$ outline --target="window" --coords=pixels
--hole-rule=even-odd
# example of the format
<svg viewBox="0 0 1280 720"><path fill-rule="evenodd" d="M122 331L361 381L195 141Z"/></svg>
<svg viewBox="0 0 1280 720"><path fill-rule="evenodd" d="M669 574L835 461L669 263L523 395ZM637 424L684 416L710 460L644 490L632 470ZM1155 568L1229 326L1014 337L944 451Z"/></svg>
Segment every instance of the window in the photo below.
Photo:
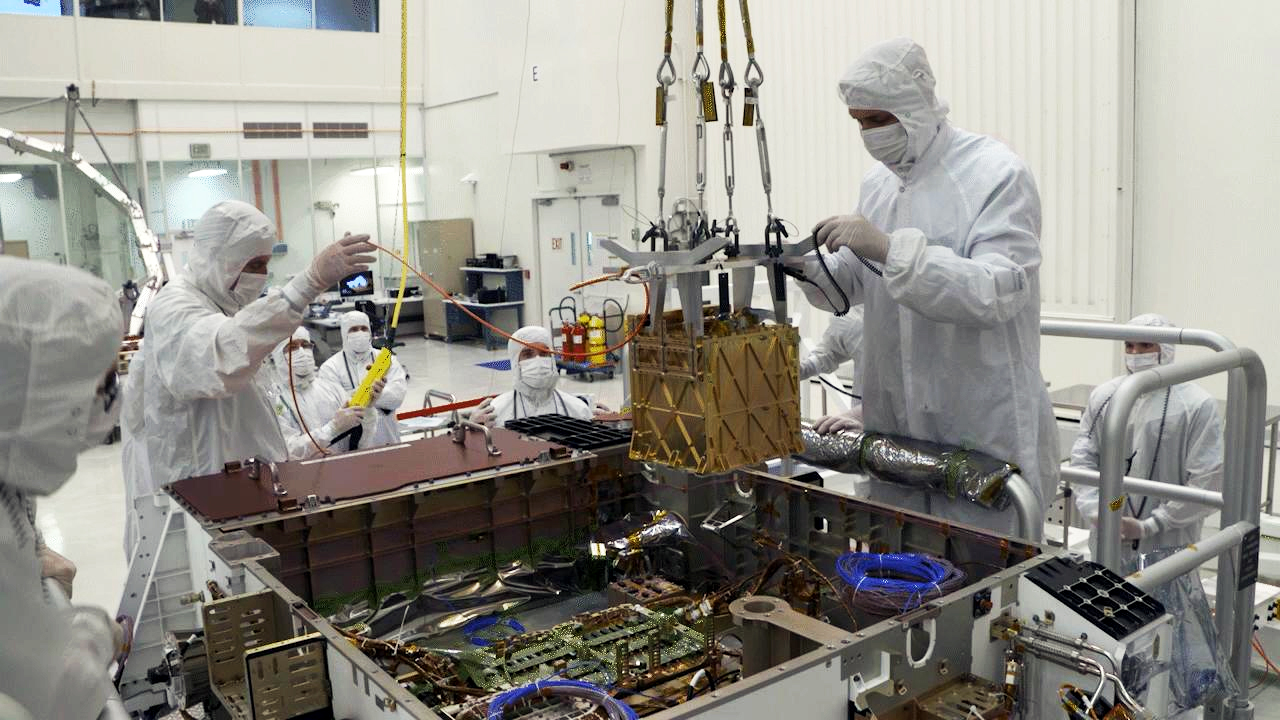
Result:
<svg viewBox="0 0 1280 720"><path fill-rule="evenodd" d="M378 205L378 227L382 245L403 252L405 237L401 207L402 199L398 157L381 157L376 162L376 185ZM410 223L426 219L424 196L424 163L422 158L407 158L406 177L408 189L407 204ZM378 252L378 266L382 277L391 278L397 284L402 265L384 253ZM416 250L411 247L408 258L411 263L416 263ZM411 284L414 276L410 273Z"/></svg>
<svg viewBox="0 0 1280 720"><path fill-rule="evenodd" d="M81 7L81 16L90 17L148 20L157 21L161 19L160 0L82 0Z"/></svg>
<svg viewBox="0 0 1280 720"><path fill-rule="evenodd" d="M285 28L310 29L313 27L313 0L244 0L244 24L250 26Z"/></svg>
<svg viewBox="0 0 1280 720"><path fill-rule="evenodd" d="M279 285L292 275L305 270L314 253L315 213L312 208L309 165L307 159L243 159L241 163L243 179L239 198L257 207L270 219L277 229L277 244L280 254L274 254L268 269L272 284Z"/></svg>
<svg viewBox="0 0 1280 720"><path fill-rule="evenodd" d="M378 32L378 0L243 0L245 25L282 28L313 29L370 32Z"/></svg>
<svg viewBox="0 0 1280 720"><path fill-rule="evenodd" d="M377 32L378 19L377 14L378 7L377 0L315 0L316 28L324 30L334 30L368 32Z"/></svg>
<svg viewBox="0 0 1280 720"><path fill-rule="evenodd" d="M208 24L233 25L238 23L236 0L164 0L164 20L169 21Z"/></svg>
<svg viewBox="0 0 1280 720"><path fill-rule="evenodd" d="M72 0L0 0L0 13L51 16L69 16L73 14L73 7Z"/></svg>
<svg viewBox="0 0 1280 720"><path fill-rule="evenodd" d="M112 285L117 287L127 279L142 275L134 269L133 259L137 254L136 245L129 220L121 209L97 191L97 184L77 172L63 172L63 204L66 215L68 263L102 278ZM132 187L136 185L134 163L116 164L123 190L133 195ZM115 182L112 172L106 164L95 164L94 167Z"/></svg>
<svg viewBox="0 0 1280 720"><path fill-rule="evenodd" d="M170 234L193 230L199 220L208 209L221 201L241 198L241 186L238 164L236 160L210 161L166 161L163 165L163 210L165 231ZM151 174L150 179L153 184L161 178ZM158 234L162 230L152 227Z"/></svg>
<svg viewBox="0 0 1280 720"><path fill-rule="evenodd" d="M0 144L0 238L4 246L4 254L61 263L66 263L66 251L59 195L58 166L51 164L33 164L29 155L19 156Z"/></svg>

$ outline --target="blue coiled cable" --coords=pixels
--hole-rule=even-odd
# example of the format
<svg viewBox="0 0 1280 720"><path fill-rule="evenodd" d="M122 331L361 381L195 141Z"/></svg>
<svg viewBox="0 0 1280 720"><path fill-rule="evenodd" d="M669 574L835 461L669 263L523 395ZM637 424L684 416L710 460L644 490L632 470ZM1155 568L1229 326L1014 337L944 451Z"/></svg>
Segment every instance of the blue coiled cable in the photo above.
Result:
<svg viewBox="0 0 1280 720"><path fill-rule="evenodd" d="M518 702L542 694L578 697L592 700L602 707L612 720L638 720L638 716L634 710L624 702L609 695L605 689L591 683L567 679L547 679L509 690L499 694L490 701L487 711L487 720L503 720L505 709Z"/></svg>
<svg viewBox="0 0 1280 720"><path fill-rule="evenodd" d="M837 573L853 592L852 602L855 606L875 615L894 615L919 607L923 602L943 596L960 587L966 578L965 573L946 560L925 554L905 553L874 553L850 552L839 557L836 564Z"/></svg>

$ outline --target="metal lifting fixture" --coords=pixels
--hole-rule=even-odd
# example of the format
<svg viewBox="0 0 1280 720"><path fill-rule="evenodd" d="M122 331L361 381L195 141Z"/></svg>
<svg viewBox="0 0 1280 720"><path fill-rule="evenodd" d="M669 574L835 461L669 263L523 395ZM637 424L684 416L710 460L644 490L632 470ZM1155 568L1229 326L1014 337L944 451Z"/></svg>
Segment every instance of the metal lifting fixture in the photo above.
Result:
<svg viewBox="0 0 1280 720"><path fill-rule="evenodd" d="M755 48L749 13L748 0L739 0L748 55L748 64L744 77L744 106L743 127L755 126L762 184L767 210L764 237L765 253L767 257L776 258L783 256L784 238L789 236L783 220L774 214L771 195L772 180L765 125L760 108L760 88L764 82L764 73L755 56ZM775 307L779 315L779 322L785 321L786 296L784 266L779 263L773 263L769 279Z"/></svg>
<svg viewBox="0 0 1280 720"><path fill-rule="evenodd" d="M709 82L710 69L704 54L703 9L703 0L694 0L695 32L695 59L691 74L694 91L697 95L697 112L695 124L696 136L696 148L695 152L697 209L699 213L698 225L694 232L695 244L706 237L708 230L705 219L705 197L707 166L706 124L708 120L716 121L716 109L713 85Z"/></svg>
<svg viewBox="0 0 1280 720"><path fill-rule="evenodd" d="M657 240L661 238L664 252L670 248L665 216L665 185L669 123L667 115L667 104L670 88L676 80L676 72L671 58L673 26L674 0L667 0L665 14L664 52L656 73L657 85L655 123L661 128L660 133L659 166L657 191L658 203L657 220L646 233L643 239L650 241L651 249L656 251Z"/></svg>
<svg viewBox="0 0 1280 720"><path fill-rule="evenodd" d="M150 302L168 280L155 233L148 227L143 209L122 187L123 182L80 106L78 88L73 84L68 86L66 97L66 122L64 144L52 143L0 127L0 141L17 153L28 153L60 164L75 171L96 185L99 192L124 213L130 222L147 275L141 286L130 320L128 334L134 337L142 332L146 309ZM76 114L83 119L116 179L115 183L96 169L74 149Z"/></svg>
<svg viewBox="0 0 1280 720"><path fill-rule="evenodd" d="M732 254L736 254L739 244L740 230L733 211L733 200L736 170L732 124L733 111L732 98L736 86L736 82L728 57L727 31L725 0L717 0L721 63L719 70L718 80L725 107L723 138L723 154L724 180L727 203L727 211L723 226L717 227L713 222L712 235L720 234L732 240Z"/></svg>

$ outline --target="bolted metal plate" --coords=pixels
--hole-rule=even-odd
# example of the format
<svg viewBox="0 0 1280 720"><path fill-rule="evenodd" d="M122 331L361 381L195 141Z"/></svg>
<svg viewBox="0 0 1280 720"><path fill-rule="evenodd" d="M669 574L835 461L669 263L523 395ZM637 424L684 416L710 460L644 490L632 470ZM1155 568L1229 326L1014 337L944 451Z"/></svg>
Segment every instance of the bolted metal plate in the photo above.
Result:
<svg viewBox="0 0 1280 720"><path fill-rule="evenodd" d="M326 641L318 632L250 650L245 654L247 691L255 720L287 720L330 707L330 694L325 653Z"/></svg>

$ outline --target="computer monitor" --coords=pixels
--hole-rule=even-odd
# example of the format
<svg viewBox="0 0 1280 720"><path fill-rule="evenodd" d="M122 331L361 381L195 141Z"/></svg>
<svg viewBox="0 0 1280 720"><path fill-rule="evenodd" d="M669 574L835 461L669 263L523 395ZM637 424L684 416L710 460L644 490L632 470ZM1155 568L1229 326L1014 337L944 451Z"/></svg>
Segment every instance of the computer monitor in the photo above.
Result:
<svg viewBox="0 0 1280 720"><path fill-rule="evenodd" d="M342 298L365 296L373 296L375 291L372 271L366 270L345 277L339 284L339 293Z"/></svg>

